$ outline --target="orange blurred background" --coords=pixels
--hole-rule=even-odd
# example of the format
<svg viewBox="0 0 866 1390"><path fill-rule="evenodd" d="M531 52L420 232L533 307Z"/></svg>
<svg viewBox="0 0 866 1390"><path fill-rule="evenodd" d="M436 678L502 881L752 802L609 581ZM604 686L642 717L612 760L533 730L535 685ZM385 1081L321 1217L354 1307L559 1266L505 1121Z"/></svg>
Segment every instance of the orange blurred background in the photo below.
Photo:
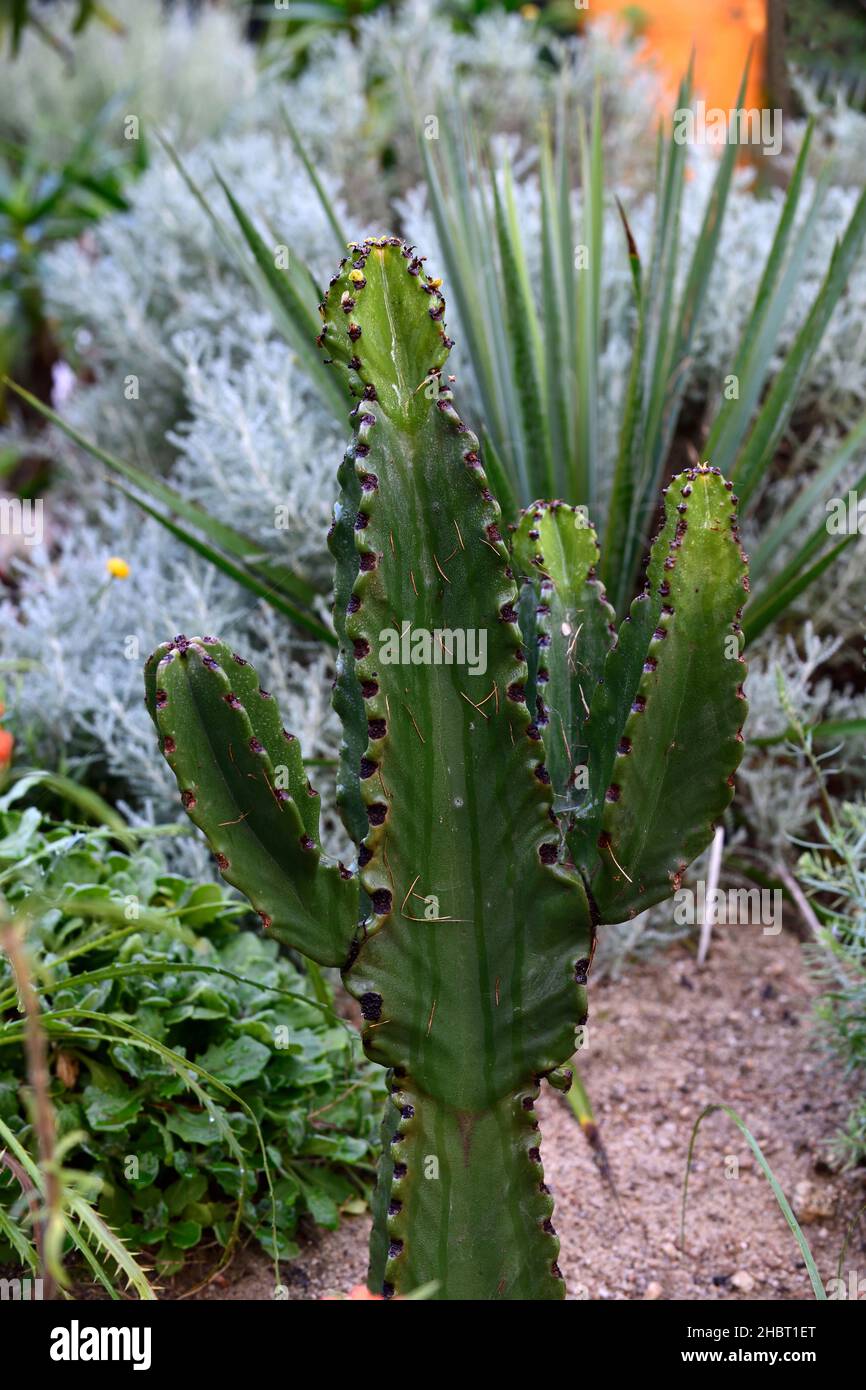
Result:
<svg viewBox="0 0 866 1390"><path fill-rule="evenodd" d="M744 106L761 107L764 101L767 21L766 0L642 0L638 5L631 0L592 0L585 14L590 23L601 17L613 17L645 40L641 61L653 66L661 86L661 105L668 106L675 100L680 78L686 71L693 46L695 50L695 95L710 105L729 110L735 103L750 46L755 47Z"/></svg>

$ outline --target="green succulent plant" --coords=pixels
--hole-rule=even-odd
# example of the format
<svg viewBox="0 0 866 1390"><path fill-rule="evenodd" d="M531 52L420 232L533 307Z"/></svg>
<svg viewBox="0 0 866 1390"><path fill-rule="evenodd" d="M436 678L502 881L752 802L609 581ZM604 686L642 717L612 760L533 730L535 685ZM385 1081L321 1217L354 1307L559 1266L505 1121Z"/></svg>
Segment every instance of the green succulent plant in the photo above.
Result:
<svg viewBox="0 0 866 1390"><path fill-rule="evenodd" d="M343 821L357 848L348 868L322 851L316 794L309 786L300 749L250 665L214 637L176 638L153 653L146 664L146 698L188 814L206 834L224 876L247 894L269 933L323 965L338 967L364 1018L364 1048L390 1075L371 1244L370 1287L391 1297L431 1282L444 1300L564 1298L551 1194L543 1179L535 1104L542 1078L565 1090L577 1029L587 1017L586 985L598 924L621 921L673 892L731 799L745 713L739 619L748 584L730 482L706 465L682 474L666 488L661 525L649 556L646 585L618 630L596 572L598 541L582 509L541 501L525 511L507 540L476 439L457 414L444 368L449 349L440 283L427 277L415 250L387 236L352 245L325 296L320 344L356 399L330 542L336 562L334 622L339 643L334 702L345 728L336 790Z"/></svg>

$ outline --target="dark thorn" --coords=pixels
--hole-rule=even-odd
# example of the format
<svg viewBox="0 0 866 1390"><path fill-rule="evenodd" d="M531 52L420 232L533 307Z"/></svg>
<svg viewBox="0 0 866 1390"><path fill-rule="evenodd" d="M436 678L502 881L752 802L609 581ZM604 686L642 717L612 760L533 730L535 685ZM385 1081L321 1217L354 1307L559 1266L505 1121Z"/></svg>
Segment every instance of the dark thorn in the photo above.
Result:
<svg viewBox="0 0 866 1390"><path fill-rule="evenodd" d="M377 1022L381 1017L382 1004L383 1000L380 994L373 992L367 992L361 996L359 1000L362 1016L366 1021Z"/></svg>

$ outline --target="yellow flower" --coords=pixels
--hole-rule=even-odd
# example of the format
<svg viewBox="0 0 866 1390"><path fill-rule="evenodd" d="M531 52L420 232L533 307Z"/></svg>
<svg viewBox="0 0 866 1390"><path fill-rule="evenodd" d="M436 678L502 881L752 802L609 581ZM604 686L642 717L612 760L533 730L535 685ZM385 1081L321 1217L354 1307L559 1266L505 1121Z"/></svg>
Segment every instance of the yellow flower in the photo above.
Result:
<svg viewBox="0 0 866 1390"><path fill-rule="evenodd" d="M540 14L539 6L529 3L521 6L520 13L525 20L529 21L536 20Z"/></svg>
<svg viewBox="0 0 866 1390"><path fill-rule="evenodd" d="M112 556L106 561L106 568L108 572L113 578L124 579L128 577L130 572L130 566L122 557Z"/></svg>

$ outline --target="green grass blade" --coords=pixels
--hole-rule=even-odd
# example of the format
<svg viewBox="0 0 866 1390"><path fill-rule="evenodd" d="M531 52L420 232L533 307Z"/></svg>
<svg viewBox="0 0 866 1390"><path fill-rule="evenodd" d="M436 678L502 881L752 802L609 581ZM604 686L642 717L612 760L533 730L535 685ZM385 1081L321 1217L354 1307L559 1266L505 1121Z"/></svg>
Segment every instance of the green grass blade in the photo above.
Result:
<svg viewBox="0 0 866 1390"><path fill-rule="evenodd" d="M704 450L705 456L728 476L766 380L770 354L809 245L809 232L820 205L820 193L816 195L806 227L798 233L781 287L779 280L787 253L805 175L815 122L810 120L782 207L770 253L765 265L751 314L745 326L731 371L741 385L739 399L726 399L718 411Z"/></svg>
<svg viewBox="0 0 866 1390"><path fill-rule="evenodd" d="M690 1139L682 1197L680 1242L681 1248L685 1249L685 1225L689 1175L697 1136L702 1121L717 1110L723 1112L740 1130L770 1186L803 1257L816 1299L824 1302L828 1297L807 1241L781 1187L757 1142L737 1112L727 1105L712 1104L705 1107L696 1120Z"/></svg>
<svg viewBox="0 0 866 1390"><path fill-rule="evenodd" d="M608 1186L618 1208L620 1207L619 1195L615 1184L609 1159L600 1130L595 1118L590 1097L581 1077L577 1066L578 1056L572 1060L572 1084L566 1093L565 1097L589 1147L594 1162L604 1183Z"/></svg>
<svg viewBox="0 0 866 1390"><path fill-rule="evenodd" d="M86 437L43 402L7 377L1 380L46 419L55 425L73 441L115 474L126 479L171 512L204 533L218 547L245 565L256 569L266 581L286 596L306 603L314 601L318 592L309 581L265 554L254 542L218 520L198 505L188 501L170 485L109 453ZM137 495L127 493L138 505L142 505Z"/></svg>
<svg viewBox="0 0 866 1390"><path fill-rule="evenodd" d="M482 427L480 434L484 467L492 490L498 502L504 518L507 522L516 520L520 508L507 472L487 431Z"/></svg>
<svg viewBox="0 0 866 1390"><path fill-rule="evenodd" d="M159 136L160 143L188 189L210 221L222 243L242 272L270 310L278 327L297 355L318 394L337 419L345 418L347 402L335 374L330 373L314 342L320 327L315 315L315 299L307 301L293 282L290 274L277 269L273 249L266 246L249 218L230 192L221 176L214 171L242 233L241 237L231 233L168 140ZM302 277L306 285L312 277L304 266ZM252 263L246 253L247 247L252 253Z"/></svg>
<svg viewBox="0 0 866 1390"><path fill-rule="evenodd" d="M829 720L807 727L805 732L811 739L834 740L863 736L866 732L866 718L851 718L853 719ZM757 747L772 747L793 740L799 732L789 727L778 734L751 738L746 741Z"/></svg>
<svg viewBox="0 0 866 1390"><path fill-rule="evenodd" d="M568 500L586 504L589 483L584 470L584 458L579 448L578 321L578 291L575 258L576 231L571 208L571 186L567 114L563 94L557 112L555 171L555 217L558 242L564 329L562 348L566 369L563 387L569 419Z"/></svg>
<svg viewBox="0 0 866 1390"><path fill-rule="evenodd" d="M768 593L781 591L803 577L804 568L812 558L820 552L830 539L826 516L815 525L802 544L779 572L773 576L762 591L756 603L761 604ZM856 481L855 492L866 485L866 472ZM859 533L855 529L846 538L847 542L857 540ZM803 584L796 592L802 592Z"/></svg>
<svg viewBox="0 0 866 1390"><path fill-rule="evenodd" d="M639 251L621 204L617 200L621 218L626 235L638 313L617 455L608 508L601 562L601 576L617 614L623 616L631 597L631 577L626 560L630 524L635 504L635 486L642 444L642 363L646 324Z"/></svg>
<svg viewBox="0 0 866 1390"><path fill-rule="evenodd" d="M555 487L551 495L566 496L570 493L573 462L573 419L571 403L576 397L574 365L568 354L566 275L561 260L561 245L557 234L558 218L557 191L554 178L553 157L549 127L545 123L540 139L541 249L544 369L546 411L550 434Z"/></svg>
<svg viewBox="0 0 866 1390"><path fill-rule="evenodd" d="M660 467L669 450L688 378L694 334L699 323L718 249L719 240L739 147L735 142L729 140L719 161L719 165L698 238L694 248L686 284L681 298L667 368L667 382L659 400L661 411L650 434L653 444L656 468ZM742 109L751 60L751 54L744 69L734 109ZM658 480L657 475L653 482L653 492Z"/></svg>
<svg viewBox="0 0 866 1390"><path fill-rule="evenodd" d="M511 486L518 496L524 497L529 488L518 467L519 445L511 433L509 399L513 402L510 360L503 355L502 331L497 341L495 326L496 315L489 299L488 282L479 276L476 268L490 257L490 242L485 243L472 207L472 185L477 182L466 167L466 151L449 124L443 119L440 158L447 177L447 183L432 157L427 139L420 137L421 156L427 182L430 203L447 278L448 293L457 307L479 390L485 422Z"/></svg>
<svg viewBox="0 0 866 1390"><path fill-rule="evenodd" d="M581 233L588 258L588 266L577 272L577 391L576 432L577 476L579 480L579 501L594 510L594 478L597 461L598 436L597 325L592 278L592 233L585 207ZM582 119L579 124L584 202L590 195L586 189L589 181L585 131Z"/></svg>
<svg viewBox="0 0 866 1390"><path fill-rule="evenodd" d="M632 593L646 539L645 531L655 505L659 467L654 444L663 410L668 375L670 325L674 315L673 303L679 242L679 222L684 182L686 147L673 138L673 124L667 142L660 124L656 151L656 195L652 248L642 295L644 322L639 348L640 396L639 451L634 454L632 489L633 497L626 534L617 597L618 611L622 611ZM676 109L684 109L692 99L693 60L679 87Z"/></svg>
<svg viewBox="0 0 866 1390"><path fill-rule="evenodd" d="M221 176L217 174L217 178L254 260L271 303L277 310L277 320L291 346L297 354L309 378L339 419L346 413L347 401L335 375L328 373L327 365L315 342L320 326L314 315L314 304L307 302L293 282L290 274L277 267L273 247L267 246L251 220ZM308 283L311 278L305 266L303 274Z"/></svg>
<svg viewBox="0 0 866 1390"><path fill-rule="evenodd" d="M668 339L674 313L673 303L679 242L679 222L687 154L685 144L679 144L674 138L672 123L670 136L666 143L660 131L657 158L657 188L655 221L647 296L647 329L644 390L645 412L645 435L648 446L656 437L663 410L671 354ZM690 104L692 92L692 67L680 85L676 109L684 109ZM648 448L641 489L646 489L648 476L653 475L654 455Z"/></svg>
<svg viewBox="0 0 866 1390"><path fill-rule="evenodd" d="M579 471L585 490L579 499L593 511L596 503L598 458L598 367L600 344L600 293L603 250L603 224L604 200L600 92L597 85L594 96L590 133L588 137L582 113L578 124L583 205L582 234L589 265L578 273L577 365L578 369L578 431Z"/></svg>
<svg viewBox="0 0 866 1390"><path fill-rule="evenodd" d="M866 416L864 416L846 438L841 446L803 489L778 520L772 520L763 530L761 543L750 559L750 568L753 578L759 578L778 549L799 531L804 521L828 500L829 489L854 457L866 443Z"/></svg>
<svg viewBox="0 0 866 1390"><path fill-rule="evenodd" d="M39 769L16 768L11 780L19 787L22 795L34 785L45 786L56 795L71 803L89 818L108 827L120 842L130 849L135 847L135 840L129 833L126 821L109 803L89 787L61 774Z"/></svg>
<svg viewBox="0 0 866 1390"><path fill-rule="evenodd" d="M810 731L812 738L834 740L839 738L858 737L866 734L866 718L854 718L850 719L824 721L812 727Z"/></svg>
<svg viewBox="0 0 866 1390"><path fill-rule="evenodd" d="M513 372L524 437L533 443L528 471L530 490L539 495L550 496L554 488L550 438L546 414L543 408L541 350L541 336L518 225L510 168L506 160L504 167L504 206L494 178L490 181L508 327L508 341L512 352Z"/></svg>
<svg viewBox="0 0 866 1390"><path fill-rule="evenodd" d="M494 182L494 177L482 158L479 138L475 126L458 111L459 149L463 152L455 164L460 194L469 215L474 251L471 273L478 281L483 314L483 324L493 346L494 364L504 401L504 435L496 440L497 450L519 487L520 496L532 495L531 465L535 443L526 436L519 398L519 384L516 378L508 337L508 309L503 284L502 267L490 250L497 245L494 211L488 192ZM472 188L478 189L478 198L473 197Z"/></svg>
<svg viewBox="0 0 866 1390"><path fill-rule="evenodd" d="M311 613L299 607L271 585L267 584L244 566L238 565L206 542L197 537L190 531L138 498L121 484L117 484L120 491L185 545L207 560L228 577L327 644L337 646L337 640L333 632Z"/></svg>
<svg viewBox="0 0 866 1390"><path fill-rule="evenodd" d="M795 599L830 567L847 547L859 538L856 532L845 537L830 551L808 569L796 574L785 583L774 582L762 593L758 602L747 608L743 626L746 641L752 641L768 626L775 621Z"/></svg>
<svg viewBox="0 0 866 1390"><path fill-rule="evenodd" d="M197 962L171 961L125 962L121 965L110 966L73 975L62 982L64 988L139 975L147 976L163 973L201 973L214 974L241 984L255 988L262 997L268 994L275 994L304 1004L325 1014L334 1025L343 1028L352 1041L357 1041L357 1034L334 1010L331 1006L296 991L292 991L241 975L224 968ZM37 994L51 993L58 986L46 983L35 990ZM74 900L64 900L64 906L74 911L76 905ZM305 959L307 969L312 963Z"/></svg>
<svg viewBox="0 0 866 1390"><path fill-rule="evenodd" d="M302 163L319 200L321 206L334 235L337 250L340 255L345 253L349 239L346 230L342 225L331 202L305 149L292 120L285 102L280 107L281 115L296 154Z"/></svg>
<svg viewBox="0 0 866 1390"><path fill-rule="evenodd" d="M827 273L805 322L767 396L757 421L732 474L742 503L748 504L770 464L790 418L800 387L837 303L847 284L850 272L861 251L866 233L866 191L859 200L841 241L835 247Z"/></svg>

